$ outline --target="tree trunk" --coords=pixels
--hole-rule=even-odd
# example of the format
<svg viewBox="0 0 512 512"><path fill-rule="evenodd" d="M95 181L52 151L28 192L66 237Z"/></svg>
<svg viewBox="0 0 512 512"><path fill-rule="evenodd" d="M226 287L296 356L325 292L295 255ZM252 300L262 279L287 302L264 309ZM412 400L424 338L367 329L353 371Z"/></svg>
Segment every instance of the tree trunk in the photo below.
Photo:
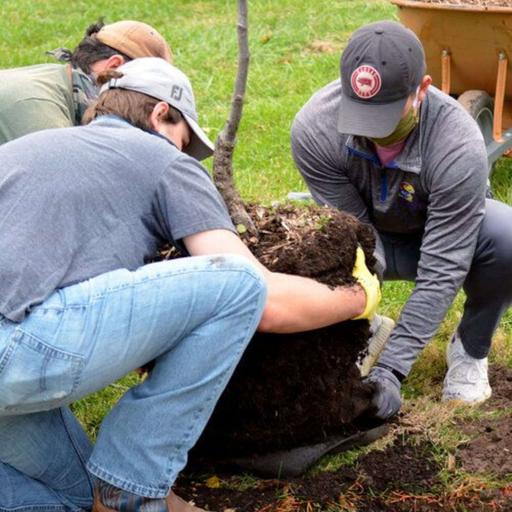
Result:
<svg viewBox="0 0 512 512"><path fill-rule="evenodd" d="M238 0L238 17L237 28L239 52L238 67L230 114L226 124L216 140L213 164L213 175L216 186L223 197L235 226L240 233L247 231L253 236L257 236L257 230L248 213L233 180L233 155L236 144L236 135L242 114L249 64L249 50L247 30L248 9L246 0Z"/></svg>

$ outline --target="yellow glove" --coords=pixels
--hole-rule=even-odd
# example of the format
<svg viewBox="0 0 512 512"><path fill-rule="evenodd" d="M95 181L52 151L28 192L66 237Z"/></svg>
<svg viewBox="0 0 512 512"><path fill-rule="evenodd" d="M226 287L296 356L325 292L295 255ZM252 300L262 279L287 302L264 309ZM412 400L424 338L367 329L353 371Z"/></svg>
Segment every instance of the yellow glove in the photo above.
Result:
<svg viewBox="0 0 512 512"><path fill-rule="evenodd" d="M354 320L363 319L371 319L374 315L381 299L380 283L378 277L374 274L370 273L366 265L364 252L359 245L356 252L356 258L352 274L357 280L359 285L362 287L366 295L366 304L364 312L360 315L354 318Z"/></svg>

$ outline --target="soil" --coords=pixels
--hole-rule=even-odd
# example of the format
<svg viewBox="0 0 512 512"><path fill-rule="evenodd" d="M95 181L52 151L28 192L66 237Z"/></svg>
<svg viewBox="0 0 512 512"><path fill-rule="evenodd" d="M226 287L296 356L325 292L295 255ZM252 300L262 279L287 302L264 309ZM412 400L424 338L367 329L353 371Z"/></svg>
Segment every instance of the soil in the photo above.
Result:
<svg viewBox="0 0 512 512"><path fill-rule="evenodd" d="M314 331L290 335L256 334L253 338L224 393L218 403L211 419L191 455L192 460L259 454L321 441L330 434L342 432L353 433L356 429L351 422L369 407L372 388L362 382L355 363L364 353L369 335L368 321L350 321ZM351 274L355 259L356 248L359 243L365 252L368 266L372 269L375 263L373 256L374 238L370 228L358 222L354 217L332 209L314 207L298 208L286 206L275 209L251 206L250 213L257 226L260 235L258 239L249 235L243 236L245 242L258 259L272 271L307 276L331 286L356 283Z"/></svg>
<svg viewBox="0 0 512 512"><path fill-rule="evenodd" d="M398 491L411 493L420 493L433 488L439 481L437 475L441 468L432 457L433 446L428 441L423 441L418 444L402 439L398 439L393 446L383 451L374 451L360 458L356 466L359 475L364 478L366 486L374 492L381 493L392 491Z"/></svg>
<svg viewBox="0 0 512 512"><path fill-rule="evenodd" d="M492 391L492 396L483 406L483 408L490 411L501 410L508 408L512 408L512 369L502 366L494 365L489 368L489 378Z"/></svg>
<svg viewBox="0 0 512 512"><path fill-rule="evenodd" d="M288 205L272 209L254 205L249 207L250 214L259 230L260 237L242 236L243 240L259 261L272 271L299 275L312 278L332 286L356 283L351 274L355 260L355 251L358 244L362 246L368 267L372 270L376 264L373 254L375 240L372 230L368 225L360 223L355 217L331 208L323 208L312 206L298 208Z"/></svg>
<svg viewBox="0 0 512 512"><path fill-rule="evenodd" d="M467 446L460 451L459 459L462 467L468 472L491 473L498 477L510 476L512 473L512 423L508 414L507 416L495 419L482 420L465 428L465 432L476 437Z"/></svg>
<svg viewBox="0 0 512 512"><path fill-rule="evenodd" d="M490 414L462 426L463 431L474 439L459 448L458 459L461 467L468 472L491 473L499 477L511 476L512 472L512 423L510 416L512 409L512 369L493 365L490 369L490 382L493 389L493 397L482 407ZM493 411L501 411L505 415L496 417Z"/></svg>
<svg viewBox="0 0 512 512"><path fill-rule="evenodd" d="M467 6L490 7L512 7L512 0L412 0L417 1L424 3L440 4L444 4L458 6Z"/></svg>
<svg viewBox="0 0 512 512"><path fill-rule="evenodd" d="M360 457L354 467L346 467L334 472L324 472L316 475L284 480L260 480L249 488L240 491L240 478L220 477L219 482L220 488L212 488L210 481L200 482L184 478L180 479L175 489L179 495L201 507L219 511L236 509L237 512L300 510L325 510L336 505L357 506L357 510L365 511L404 510L445 510L435 507L435 487L439 482L437 475L441 468L431 457L432 446L425 440L416 445L402 438L383 451L375 451ZM426 492L425 501L430 508L412 507L412 499L421 502L416 493ZM402 496L403 503L398 502L388 509L387 501L389 496L394 497Z"/></svg>
<svg viewBox="0 0 512 512"><path fill-rule="evenodd" d="M499 488L465 488L464 483L451 492L445 491L439 476L442 466L432 457L435 447L427 440L416 434L398 437L393 444L382 451L376 450L359 457L353 467L342 467L338 471L282 480L249 480L245 477L218 474L211 480L194 476L180 477L174 489L177 494L205 509L228 512L309 512L325 510L368 512L478 512L509 512L512 508L512 485Z"/></svg>
<svg viewBox="0 0 512 512"><path fill-rule="evenodd" d="M175 488L179 495L209 510L235 512L310 512L324 510L337 510L365 512L439 512L443 511L490 512L509 512L512 508L512 485L505 484L501 487L471 486L471 478L447 492L439 476L443 466L433 455L437 448L419 432L412 431L397 437L392 445L383 450L375 450L359 457L351 467L345 466L334 472L327 472L281 480L251 480L246 477L217 474L213 482L194 474L179 479ZM512 369L499 366L490 366L489 373L494 396L480 408L481 417L457 425L465 432L472 436L472 440L459 448L456 455L457 467L470 473L483 472L508 479L512 471L512 431L510 419L512 408ZM502 414L496 417L496 411Z"/></svg>

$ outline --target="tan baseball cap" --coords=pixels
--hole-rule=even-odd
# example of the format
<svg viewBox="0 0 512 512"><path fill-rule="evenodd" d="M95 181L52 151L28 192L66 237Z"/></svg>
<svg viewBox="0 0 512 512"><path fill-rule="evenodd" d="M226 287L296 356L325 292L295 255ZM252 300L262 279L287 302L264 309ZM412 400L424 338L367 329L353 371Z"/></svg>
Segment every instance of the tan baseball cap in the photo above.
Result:
<svg viewBox="0 0 512 512"><path fill-rule="evenodd" d="M98 40L133 59L143 57L158 57L163 59L170 63L173 61L172 53L165 40L158 31L146 23L130 20L124 20L115 23L104 25L96 35Z"/></svg>

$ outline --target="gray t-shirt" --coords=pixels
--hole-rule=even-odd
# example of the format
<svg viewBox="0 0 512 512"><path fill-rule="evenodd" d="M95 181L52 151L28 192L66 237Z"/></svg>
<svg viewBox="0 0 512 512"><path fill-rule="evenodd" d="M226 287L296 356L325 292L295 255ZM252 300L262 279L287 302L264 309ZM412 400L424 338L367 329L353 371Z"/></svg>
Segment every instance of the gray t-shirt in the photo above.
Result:
<svg viewBox="0 0 512 512"><path fill-rule="evenodd" d="M135 269L143 265L146 258L154 256L159 246L168 241L174 243L192 234L213 229L234 229L225 205L206 171L199 162L181 152L165 138L145 132L116 117L106 115L86 126L40 131L0 146L0 314L15 322L21 322L32 306L42 302L55 290L119 268Z"/></svg>
<svg viewBox="0 0 512 512"><path fill-rule="evenodd" d="M404 148L394 161L383 167L368 139L339 133L337 127L342 83L338 79L315 93L297 115L292 128L292 148L295 161L316 201L349 212L375 228L377 236L376 256L381 265L385 264L384 250L378 234L421 237L421 251L414 290L403 309L396 327L379 360L406 376L419 352L436 332L456 294L463 284L470 267L484 213L487 176L487 157L482 135L474 121L460 104L434 87L430 87L422 105L419 124L408 138Z"/></svg>

